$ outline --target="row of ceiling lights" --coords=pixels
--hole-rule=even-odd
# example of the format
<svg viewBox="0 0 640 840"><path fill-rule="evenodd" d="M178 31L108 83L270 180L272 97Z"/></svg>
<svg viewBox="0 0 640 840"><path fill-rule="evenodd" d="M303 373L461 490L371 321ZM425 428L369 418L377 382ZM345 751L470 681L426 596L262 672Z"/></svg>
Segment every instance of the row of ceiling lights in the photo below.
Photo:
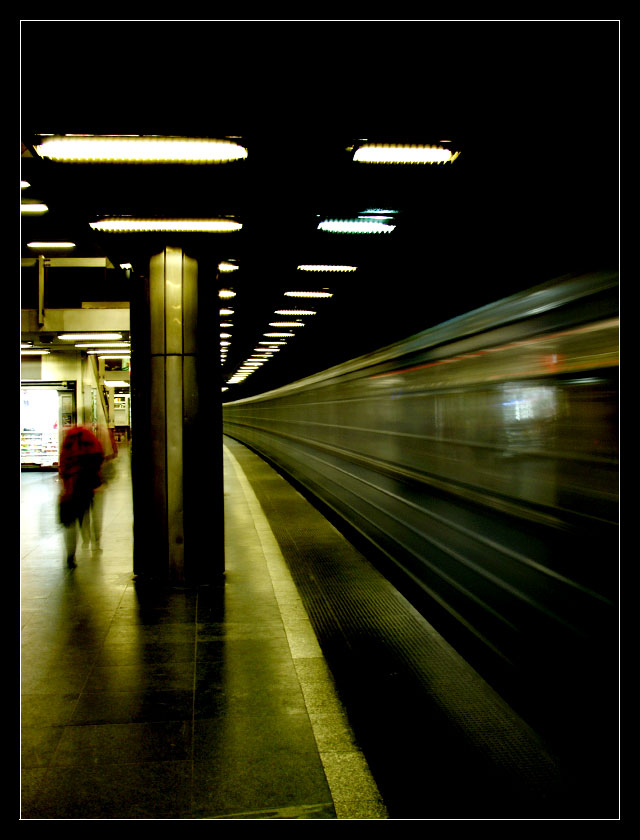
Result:
<svg viewBox="0 0 640 840"><path fill-rule="evenodd" d="M41 135L42 140L34 149L41 158L64 162L111 163L133 162L151 164L166 163L215 164L247 159L248 150L233 138L224 141L205 139L150 136ZM447 164L456 160L460 153L447 148L452 142L444 140L437 145L372 144L362 140L349 148L355 162L381 164ZM107 232L227 232L242 229L242 223L234 219L134 219L129 217L104 219L90 224L93 230ZM395 228L394 211L366 210L353 219L322 219L317 229L334 233L391 233ZM276 353L294 333L278 334L266 331L254 353L229 380L228 385L241 382ZM28 248L41 253L53 249L69 250L75 247L74 242L30 242ZM40 215L49 211L46 203L28 199L21 202L21 212L26 215ZM352 266L309 266L298 266L302 270L336 271L355 270ZM308 297L332 297L327 290L320 292L286 292L285 296ZM226 360L231 334L221 332L221 362ZM305 325L299 318L294 322L284 322L287 329L294 329ZM220 264L219 271L237 269L233 264ZM221 330L234 326L228 321L221 321ZM233 315L233 310L221 309L220 316ZM281 309L274 314L283 315L292 310ZM27 350L22 352L43 353L47 350ZM273 329L283 322L276 321L269 324ZM310 314L309 309L296 314ZM225 290L220 290L221 297L225 297ZM22 189L30 185L22 182Z"/></svg>
<svg viewBox="0 0 640 840"><path fill-rule="evenodd" d="M261 367L285 347L288 339L295 337L296 333L290 331L304 327L305 323L301 318L317 315L316 310L296 308L291 308L289 301L285 301L283 308L275 309L274 314L279 320L270 321L267 329L257 342L252 354L244 361L227 381L227 386L244 382L246 378ZM331 298L334 294L327 289L313 291L285 291L284 298L318 300ZM355 266L308 265L299 265L298 270L327 272L334 271L343 272L356 270ZM221 332L221 365L225 363L233 334ZM232 309L220 309L220 315L226 317L234 314ZM234 325L227 321L222 321L221 328L230 328ZM227 290L220 290L221 297L228 294ZM287 316L296 320L280 320ZM229 388L223 387L223 392Z"/></svg>
<svg viewBox="0 0 640 840"><path fill-rule="evenodd" d="M41 135L42 140L34 148L39 157L61 162L170 164L218 164L247 159L248 150L234 138L223 140L151 136ZM445 164L454 162L460 153L449 148L451 141L443 140L436 145L376 144L360 140L348 149L356 163L389 164ZM242 222L229 218L187 219L120 218L109 217L90 223L93 230L105 232L228 232L242 229ZM371 210L355 219L324 219L318 225L318 229L333 232L379 233L391 232L394 228L387 217L373 215ZM71 250L76 246L73 242L31 242L27 247L38 252L57 249ZM25 200L21 202L21 213L32 215L45 214L49 209L43 201Z"/></svg>

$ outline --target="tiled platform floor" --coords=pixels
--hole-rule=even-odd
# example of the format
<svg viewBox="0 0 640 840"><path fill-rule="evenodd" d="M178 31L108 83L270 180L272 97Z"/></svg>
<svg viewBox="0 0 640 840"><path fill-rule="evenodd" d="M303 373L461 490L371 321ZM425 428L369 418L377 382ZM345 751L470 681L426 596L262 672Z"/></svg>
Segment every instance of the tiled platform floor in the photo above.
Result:
<svg viewBox="0 0 640 840"><path fill-rule="evenodd" d="M101 553L80 547L75 569L67 569L55 502L60 488L55 473L23 473L21 507L21 735L22 769L20 813L22 819L379 819L387 816L362 754L354 740L298 594L250 486L229 451L225 456L226 576L222 586L179 590L149 589L132 578L132 511L129 460L126 448L119 454L116 477L105 487Z"/></svg>

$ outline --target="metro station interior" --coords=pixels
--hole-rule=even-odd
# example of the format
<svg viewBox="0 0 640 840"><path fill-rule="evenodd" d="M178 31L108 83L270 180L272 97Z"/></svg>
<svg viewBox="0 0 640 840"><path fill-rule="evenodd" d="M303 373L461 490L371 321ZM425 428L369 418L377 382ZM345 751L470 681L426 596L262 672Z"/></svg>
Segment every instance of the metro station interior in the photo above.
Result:
<svg viewBox="0 0 640 840"><path fill-rule="evenodd" d="M20 565L19 820L160 819L615 820L621 819L618 472L620 22L616 21L49 21L20 21ZM100 482L77 533L60 521L63 442L77 425L97 435L103 456Z"/></svg>

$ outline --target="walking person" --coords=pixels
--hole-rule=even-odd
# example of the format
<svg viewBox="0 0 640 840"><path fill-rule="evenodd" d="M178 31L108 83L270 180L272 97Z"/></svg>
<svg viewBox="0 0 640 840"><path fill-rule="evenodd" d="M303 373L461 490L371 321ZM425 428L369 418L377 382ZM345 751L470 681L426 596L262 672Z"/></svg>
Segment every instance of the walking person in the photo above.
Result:
<svg viewBox="0 0 640 840"><path fill-rule="evenodd" d="M63 483L63 491L60 500L60 520L65 528L65 542L67 563L70 568L76 566L75 557L79 527L82 531L85 542L92 540L93 549L99 550L100 529L101 523L99 513L93 506L95 490L102 485L101 469L104 458L104 450L98 438L86 427L78 426L68 430L63 443L60 457L59 474Z"/></svg>

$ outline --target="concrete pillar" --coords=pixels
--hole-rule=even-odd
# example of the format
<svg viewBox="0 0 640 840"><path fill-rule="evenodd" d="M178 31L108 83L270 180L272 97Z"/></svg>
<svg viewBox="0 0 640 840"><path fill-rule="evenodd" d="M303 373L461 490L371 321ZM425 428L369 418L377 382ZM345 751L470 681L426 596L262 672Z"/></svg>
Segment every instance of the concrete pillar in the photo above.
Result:
<svg viewBox="0 0 640 840"><path fill-rule="evenodd" d="M204 318L200 311L198 263L178 248L166 248L163 252L152 257L143 295L132 308L132 470L134 505L134 571L136 575L165 580L174 585L210 582L224 572L221 409L219 381L215 371L217 346L200 351L200 335Z"/></svg>

